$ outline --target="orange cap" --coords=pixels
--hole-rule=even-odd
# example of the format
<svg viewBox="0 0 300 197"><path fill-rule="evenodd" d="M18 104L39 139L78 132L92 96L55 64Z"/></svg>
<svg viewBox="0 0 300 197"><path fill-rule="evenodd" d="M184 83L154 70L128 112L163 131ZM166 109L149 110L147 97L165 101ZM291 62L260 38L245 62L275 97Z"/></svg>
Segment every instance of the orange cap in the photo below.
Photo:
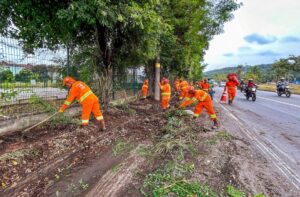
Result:
<svg viewBox="0 0 300 197"><path fill-rule="evenodd" d="M66 84L66 83L70 83L73 84L76 80L69 76L68 76L64 78L63 83L64 87Z"/></svg>

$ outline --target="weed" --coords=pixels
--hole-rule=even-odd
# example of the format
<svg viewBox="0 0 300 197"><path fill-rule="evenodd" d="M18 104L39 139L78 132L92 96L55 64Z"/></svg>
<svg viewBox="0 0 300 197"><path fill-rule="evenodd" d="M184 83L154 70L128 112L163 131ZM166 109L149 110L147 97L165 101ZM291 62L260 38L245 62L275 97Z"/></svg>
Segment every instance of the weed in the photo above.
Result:
<svg viewBox="0 0 300 197"><path fill-rule="evenodd" d="M214 145L218 143L218 141L226 140L227 141L232 139L232 137L229 133L225 131L220 131L222 132L219 132L215 135L209 138L206 142L211 145Z"/></svg>
<svg viewBox="0 0 300 197"><path fill-rule="evenodd" d="M116 165L112 167L112 171L113 173L117 173L120 169L120 166L118 165Z"/></svg>
<svg viewBox="0 0 300 197"><path fill-rule="evenodd" d="M186 111L184 110L171 110L167 111L164 115L166 118L173 117L179 117L186 116L188 115Z"/></svg>
<svg viewBox="0 0 300 197"><path fill-rule="evenodd" d="M231 185L228 185L227 188L227 192L228 196L233 197L244 197L246 196L244 192L243 192Z"/></svg>
<svg viewBox="0 0 300 197"><path fill-rule="evenodd" d="M35 107L40 108L41 108L41 110L48 112L55 112L56 110L53 106L46 101L35 94L32 94L29 99L29 103L34 105Z"/></svg>
<svg viewBox="0 0 300 197"><path fill-rule="evenodd" d="M68 188L68 190L72 192L73 193L75 193L81 190L86 190L89 186L90 185L81 179L78 181L78 184L71 183Z"/></svg>
<svg viewBox="0 0 300 197"><path fill-rule="evenodd" d="M173 163L168 163L162 169L158 169L154 172L147 175L145 179L142 187L140 191L145 196L173 196L173 195L185 197L188 196L195 196L202 197L206 196L212 197L217 195L211 188L202 184L198 182L194 182L186 180L185 177L192 173L194 170L194 165L189 163L181 165Z"/></svg>
<svg viewBox="0 0 300 197"><path fill-rule="evenodd" d="M118 139L114 148L113 149L113 155L116 156L125 152L126 152L130 151L133 147L132 145L126 142L121 139Z"/></svg>
<svg viewBox="0 0 300 197"><path fill-rule="evenodd" d="M137 151L138 155L143 157L147 157L152 155L152 149L149 147L141 147L137 149Z"/></svg>
<svg viewBox="0 0 300 197"><path fill-rule="evenodd" d="M31 155L35 157L39 155L40 153L40 151L36 149L19 149L21 150L17 150L13 152L6 153L0 156L0 162L5 162L7 160L19 160L23 158L28 155Z"/></svg>

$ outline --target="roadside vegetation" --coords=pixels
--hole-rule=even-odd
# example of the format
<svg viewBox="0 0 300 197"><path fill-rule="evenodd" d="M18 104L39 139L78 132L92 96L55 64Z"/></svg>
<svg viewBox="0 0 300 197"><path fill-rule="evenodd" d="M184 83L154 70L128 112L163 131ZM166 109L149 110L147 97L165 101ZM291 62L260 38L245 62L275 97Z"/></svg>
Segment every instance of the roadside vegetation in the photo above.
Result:
<svg viewBox="0 0 300 197"><path fill-rule="evenodd" d="M276 84L274 83L266 83L262 84L259 84L258 89L260 90L267 91L276 92ZM294 94L300 94L300 85L297 85L289 84L290 89L293 95Z"/></svg>

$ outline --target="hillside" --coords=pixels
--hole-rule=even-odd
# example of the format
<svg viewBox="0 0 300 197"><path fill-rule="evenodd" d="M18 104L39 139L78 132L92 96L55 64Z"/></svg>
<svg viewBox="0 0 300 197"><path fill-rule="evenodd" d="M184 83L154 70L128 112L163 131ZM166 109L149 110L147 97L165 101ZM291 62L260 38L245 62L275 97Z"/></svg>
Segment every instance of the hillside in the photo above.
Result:
<svg viewBox="0 0 300 197"><path fill-rule="evenodd" d="M205 72L204 71L205 76L211 76L217 74L227 74L232 72L236 72L237 71L237 67L224 67L226 68L217 69ZM260 64L262 65L258 65L261 70L263 73L270 69L271 69L272 65L273 64ZM242 68L242 72L246 72L248 68L252 67L250 66L243 66Z"/></svg>

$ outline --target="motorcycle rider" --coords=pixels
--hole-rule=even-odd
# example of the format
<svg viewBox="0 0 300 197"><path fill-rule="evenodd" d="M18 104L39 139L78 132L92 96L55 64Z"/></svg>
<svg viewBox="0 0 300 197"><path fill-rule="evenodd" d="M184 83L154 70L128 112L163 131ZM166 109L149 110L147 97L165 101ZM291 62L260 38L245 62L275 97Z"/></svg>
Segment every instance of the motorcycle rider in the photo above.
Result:
<svg viewBox="0 0 300 197"><path fill-rule="evenodd" d="M248 96L252 88L257 86L254 82L252 78L251 77L248 81L248 83L246 89L246 93Z"/></svg>
<svg viewBox="0 0 300 197"><path fill-rule="evenodd" d="M289 84L288 83L283 76L280 80L280 81L277 82L277 90L279 91L283 91L285 90L280 89L285 87Z"/></svg>

